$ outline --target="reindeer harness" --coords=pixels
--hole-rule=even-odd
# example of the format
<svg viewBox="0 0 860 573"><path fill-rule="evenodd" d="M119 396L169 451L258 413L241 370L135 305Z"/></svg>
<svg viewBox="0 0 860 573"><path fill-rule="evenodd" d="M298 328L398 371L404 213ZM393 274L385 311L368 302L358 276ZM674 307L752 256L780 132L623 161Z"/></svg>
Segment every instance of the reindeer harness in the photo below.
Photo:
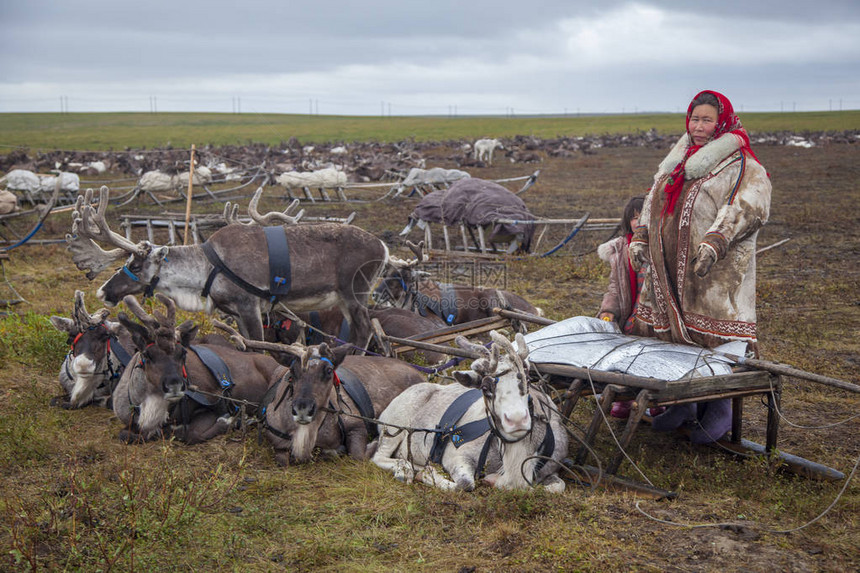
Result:
<svg viewBox="0 0 860 573"><path fill-rule="evenodd" d="M280 226L263 227L268 250L270 278L270 286L268 290L254 286L233 272L223 261L207 241L200 246L213 268L206 280L201 297L208 297L213 282L219 273L223 273L227 278L247 292L259 298L269 299L272 303L279 297L287 296L291 288L291 269L290 252L284 227Z"/></svg>
<svg viewBox="0 0 860 573"><path fill-rule="evenodd" d="M448 407L436 427L434 441L429 457L430 461L441 465L444 452L449 443L458 448L467 443L477 439L489 432L501 442L511 442L503 437L496 428L491 415L459 426L456 425L469 409L483 394L481 389L471 389L457 397ZM544 458L550 457L555 447L555 438L548 422L547 429L543 439L536 453L540 458L535 465L534 472L535 477L546 462ZM492 439L487 439L482 447L476 467L476 477L483 477L489 451L492 443ZM529 416L534 419L533 399L529 395ZM499 378L495 378L496 384Z"/></svg>

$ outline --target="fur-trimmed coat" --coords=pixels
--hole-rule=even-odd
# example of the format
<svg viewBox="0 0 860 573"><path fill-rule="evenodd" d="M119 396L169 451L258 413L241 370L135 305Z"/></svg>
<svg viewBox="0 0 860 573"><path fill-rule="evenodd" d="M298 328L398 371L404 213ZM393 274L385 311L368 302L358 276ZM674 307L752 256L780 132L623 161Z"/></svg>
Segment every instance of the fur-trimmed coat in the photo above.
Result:
<svg viewBox="0 0 860 573"><path fill-rule="evenodd" d="M682 343L691 343L711 348L728 341L737 340L748 342L750 351L757 352L756 317L756 240L758 231L768 220L771 195L771 182L763 166L754 159L740 152L740 140L730 133L707 144L688 159L685 168L685 184L672 214L663 214L666 181L675 166L682 160L689 143L689 136L684 134L660 165L654 184L646 198L630 250L631 258L651 260L650 271L641 292L634 333ZM697 260L715 256L716 260L702 277L695 272Z"/></svg>
<svg viewBox="0 0 860 573"><path fill-rule="evenodd" d="M623 328L630 315L634 303L631 299L630 276L628 269L629 264L627 238L626 236L619 236L598 246L597 253L600 258L610 264L610 274L608 288L602 300L598 316L605 312L612 313L619 328Z"/></svg>

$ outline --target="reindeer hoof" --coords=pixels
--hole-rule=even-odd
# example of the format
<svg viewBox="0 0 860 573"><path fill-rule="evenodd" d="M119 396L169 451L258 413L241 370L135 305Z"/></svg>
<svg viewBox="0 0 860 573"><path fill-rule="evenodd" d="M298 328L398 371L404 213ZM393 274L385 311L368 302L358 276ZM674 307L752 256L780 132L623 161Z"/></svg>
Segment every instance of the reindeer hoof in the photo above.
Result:
<svg viewBox="0 0 860 573"><path fill-rule="evenodd" d="M412 484L415 476L410 464L404 460L399 460L394 470L394 475L395 479L407 484Z"/></svg>
<svg viewBox="0 0 860 573"><path fill-rule="evenodd" d="M71 404L67 396L57 396L50 399L49 405L52 407L57 407L65 409L71 409Z"/></svg>
<svg viewBox="0 0 860 573"><path fill-rule="evenodd" d="M142 436L129 430L120 430L119 437L120 441L126 444L139 444L144 442Z"/></svg>

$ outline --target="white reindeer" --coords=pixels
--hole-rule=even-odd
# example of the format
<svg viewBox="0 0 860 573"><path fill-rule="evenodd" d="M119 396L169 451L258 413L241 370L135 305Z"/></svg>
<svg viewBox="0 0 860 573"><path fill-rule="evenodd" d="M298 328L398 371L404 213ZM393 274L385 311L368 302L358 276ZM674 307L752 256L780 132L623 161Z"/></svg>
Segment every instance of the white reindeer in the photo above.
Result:
<svg viewBox="0 0 860 573"><path fill-rule="evenodd" d="M473 156L475 160L485 161L492 166L492 161L493 151L496 149L504 149L502 143L497 139L478 139L474 145Z"/></svg>
<svg viewBox="0 0 860 573"><path fill-rule="evenodd" d="M372 459L376 465L393 473L397 479L411 484L414 478L442 489L471 491L475 487L476 477L486 470L486 480L499 489L523 489L542 483L550 492L559 493L565 489L565 482L557 475L561 460L567 453L568 441L560 417L545 394L536 388L529 389L527 377L527 347L521 334L516 335L517 349L504 337L493 330L491 350L458 337L458 345L485 354L473 362L471 371L454 372L458 384L423 383L409 387L392 401L380 416L378 447ZM472 388L480 388L482 397L468 405L468 400L460 407L469 407L455 422L451 422L452 404ZM454 423L454 431L441 433L425 430L436 428L440 421L447 427ZM430 463L439 460L450 479ZM481 433L484 420L488 429Z"/></svg>

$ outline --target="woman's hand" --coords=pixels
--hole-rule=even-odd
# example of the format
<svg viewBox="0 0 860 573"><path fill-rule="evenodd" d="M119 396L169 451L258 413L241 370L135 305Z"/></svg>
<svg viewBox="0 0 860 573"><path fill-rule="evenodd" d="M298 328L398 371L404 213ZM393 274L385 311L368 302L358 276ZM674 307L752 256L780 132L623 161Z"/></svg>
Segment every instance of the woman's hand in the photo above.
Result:
<svg viewBox="0 0 860 573"><path fill-rule="evenodd" d="M613 313L609 312L601 312L598 316L599 319L609 322L615 321L615 317Z"/></svg>
<svg viewBox="0 0 860 573"><path fill-rule="evenodd" d="M706 276L717 259L717 252L710 244L702 242L698 246L696 257L693 270L700 278Z"/></svg>
<svg viewBox="0 0 860 573"><path fill-rule="evenodd" d="M634 270L639 271L650 263L649 243L639 242L631 242L628 248L628 255L632 266Z"/></svg>

